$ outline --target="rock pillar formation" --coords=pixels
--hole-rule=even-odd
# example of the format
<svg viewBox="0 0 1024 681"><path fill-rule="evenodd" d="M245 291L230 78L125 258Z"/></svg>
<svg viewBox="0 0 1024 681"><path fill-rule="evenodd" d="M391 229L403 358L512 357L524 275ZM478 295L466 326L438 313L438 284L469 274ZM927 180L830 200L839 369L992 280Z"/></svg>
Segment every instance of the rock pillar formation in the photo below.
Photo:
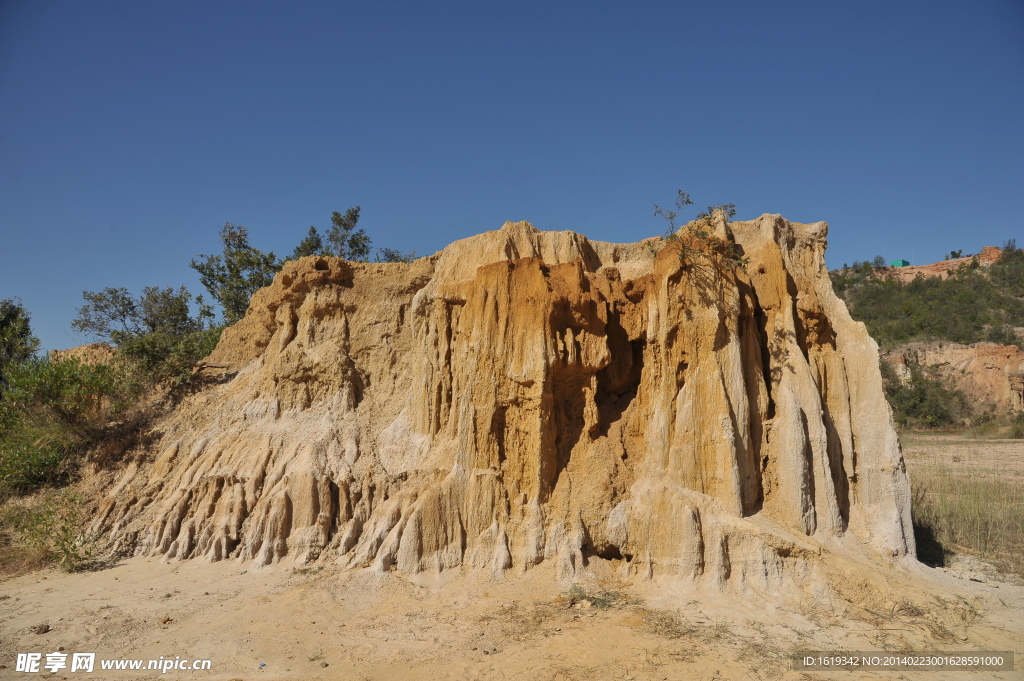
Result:
<svg viewBox="0 0 1024 681"><path fill-rule="evenodd" d="M750 261L744 272L686 264L671 245L656 239L633 245L593 242L573 232L541 232L522 222L453 243L440 253L409 264L366 264L312 256L289 264L253 298L246 318L227 330L208 362L230 368L164 418L150 463L141 455L109 493L96 526L126 553L254 562L325 560L410 574L454 569L523 570L549 560L567 577L596 557L619 561L632 573L771 585L798 559L807 562L827 551L892 561L914 554L906 470L881 385L877 346L834 294L824 264L826 224L801 225L767 214L754 221L717 224L718 234L735 241Z"/></svg>

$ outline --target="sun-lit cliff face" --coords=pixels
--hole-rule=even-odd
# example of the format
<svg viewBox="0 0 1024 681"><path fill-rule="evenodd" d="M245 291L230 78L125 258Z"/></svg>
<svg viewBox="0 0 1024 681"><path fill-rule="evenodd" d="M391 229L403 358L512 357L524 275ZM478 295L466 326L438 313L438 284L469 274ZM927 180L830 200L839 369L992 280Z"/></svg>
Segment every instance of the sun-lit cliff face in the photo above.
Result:
<svg viewBox="0 0 1024 681"><path fill-rule="evenodd" d="M262 565L281 560L325 560L408 573L457 569L522 570L549 560L570 576L594 556L621 561L626 572L768 586L836 552L888 560L913 555L907 477L880 380L876 345L833 293L824 265L825 224L800 225L766 214L755 221L716 225L720 236L735 239L750 260L745 272L684 265L671 245L658 240L635 244L595 243L573 232L541 232L522 222L453 243L435 256L407 264L367 264L312 257L291 263L252 299L247 317L227 330L208 362L230 367L161 422L152 461L133 464L109 492L96 525L124 551L175 558L236 558Z"/></svg>

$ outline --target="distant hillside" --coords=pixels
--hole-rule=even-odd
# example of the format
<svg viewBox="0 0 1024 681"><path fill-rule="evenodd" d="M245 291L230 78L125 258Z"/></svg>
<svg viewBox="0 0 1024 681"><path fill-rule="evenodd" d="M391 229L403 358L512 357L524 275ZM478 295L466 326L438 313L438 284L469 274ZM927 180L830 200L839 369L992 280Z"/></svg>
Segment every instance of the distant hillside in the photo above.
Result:
<svg viewBox="0 0 1024 681"><path fill-rule="evenodd" d="M912 281L904 281L893 272L904 268L874 268L868 262L830 272L835 291L847 304L854 318L865 323L872 336L885 348L915 341L946 341L964 344L986 341L1021 347L1024 342L1024 250L1018 249L1011 242L988 267L976 257L916 268L919 272Z"/></svg>
<svg viewBox="0 0 1024 681"><path fill-rule="evenodd" d="M971 254L961 257L954 257L933 264L885 267L876 269L876 273L884 277L896 278L904 283L909 283L919 276L947 278L962 267L973 268L981 267L986 268L998 262L1002 255L1002 249L994 246L985 246L979 254Z"/></svg>
<svg viewBox="0 0 1024 681"><path fill-rule="evenodd" d="M1024 437L1024 367L1019 348L1024 350L1024 252L1009 241L1005 249L987 248L980 254L917 267L875 267L870 263L859 263L830 272L835 292L844 299L854 319L863 322L884 351L881 366L885 393L899 425L914 428L956 428L971 426L995 436Z"/></svg>

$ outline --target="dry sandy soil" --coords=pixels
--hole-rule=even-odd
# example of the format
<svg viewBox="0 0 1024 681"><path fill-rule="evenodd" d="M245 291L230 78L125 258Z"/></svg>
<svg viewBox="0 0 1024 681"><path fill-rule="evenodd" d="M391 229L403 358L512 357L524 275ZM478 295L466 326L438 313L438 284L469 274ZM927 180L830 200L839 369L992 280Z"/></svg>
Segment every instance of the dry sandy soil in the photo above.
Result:
<svg viewBox="0 0 1024 681"><path fill-rule="evenodd" d="M583 679L590 681L609 679L1024 679L1024 588L988 575L974 583L968 570L893 570L870 585L849 585L846 601L827 594L787 600L702 592L685 584L623 581L616 562L593 560L582 585L574 591L542 568L499 582L471 576L411 579L391 574L340 571L330 566L299 570L283 565L255 571L233 561L168 563L137 557L85 573L38 572L0 581L0 678L245 680L276 679ZM807 651L928 651L1015 650L1018 671L988 672L883 671L829 672L793 670L792 654ZM27 674L14 671L16 652L97 652L97 659L178 657L212 660L210 671L67 672ZM979 448L976 440L914 436L904 440L909 468L930 457L1024 475L1021 443L991 443ZM50 625L47 633L34 633L40 624Z"/></svg>

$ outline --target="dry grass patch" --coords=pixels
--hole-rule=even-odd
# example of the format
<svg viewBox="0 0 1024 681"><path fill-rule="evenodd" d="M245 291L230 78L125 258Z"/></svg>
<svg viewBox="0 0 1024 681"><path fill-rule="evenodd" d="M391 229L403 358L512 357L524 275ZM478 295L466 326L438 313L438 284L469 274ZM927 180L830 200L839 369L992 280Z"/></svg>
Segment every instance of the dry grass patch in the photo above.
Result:
<svg viewBox="0 0 1024 681"><path fill-rule="evenodd" d="M945 465L934 463L917 466L912 473L914 527L918 543L918 556L922 561L943 566L948 552L965 552L990 560L1003 570L1024 576L1024 482L1015 477L1001 476L997 471L957 470Z"/></svg>
<svg viewBox="0 0 1024 681"><path fill-rule="evenodd" d="M694 626L689 624L677 613L671 611L638 607L637 609L642 619L644 630L649 633L666 639L676 639L692 635L695 630Z"/></svg>
<svg viewBox="0 0 1024 681"><path fill-rule="evenodd" d="M523 641L538 635L544 636L562 631L561 626L585 616L638 604L638 600L621 591L604 588L589 589L575 584L566 592L549 601L542 601L526 604L516 601L505 604L494 612L483 616L479 621L497 624L502 634L512 640Z"/></svg>
<svg viewBox="0 0 1024 681"><path fill-rule="evenodd" d="M501 634L511 640L518 641L525 641L550 629L556 621L561 623L565 620L566 608L564 604L547 602L541 602L530 604L522 604L516 600L501 607L496 611L480 617L480 622L497 624Z"/></svg>
<svg viewBox="0 0 1024 681"><path fill-rule="evenodd" d="M916 649L912 641L919 641L921 634L938 643L947 644L965 643L968 639L968 629L982 616L975 605L960 596L947 597L934 595L928 600L913 601L902 599L886 607L875 606L850 609L849 616L870 625L879 644L886 650L894 652Z"/></svg>
<svg viewBox="0 0 1024 681"><path fill-rule="evenodd" d="M564 604L566 608L576 607L583 609L595 608L605 610L615 607L620 607L638 602L620 591L607 589L588 590L578 585L573 585L568 593L555 600Z"/></svg>

